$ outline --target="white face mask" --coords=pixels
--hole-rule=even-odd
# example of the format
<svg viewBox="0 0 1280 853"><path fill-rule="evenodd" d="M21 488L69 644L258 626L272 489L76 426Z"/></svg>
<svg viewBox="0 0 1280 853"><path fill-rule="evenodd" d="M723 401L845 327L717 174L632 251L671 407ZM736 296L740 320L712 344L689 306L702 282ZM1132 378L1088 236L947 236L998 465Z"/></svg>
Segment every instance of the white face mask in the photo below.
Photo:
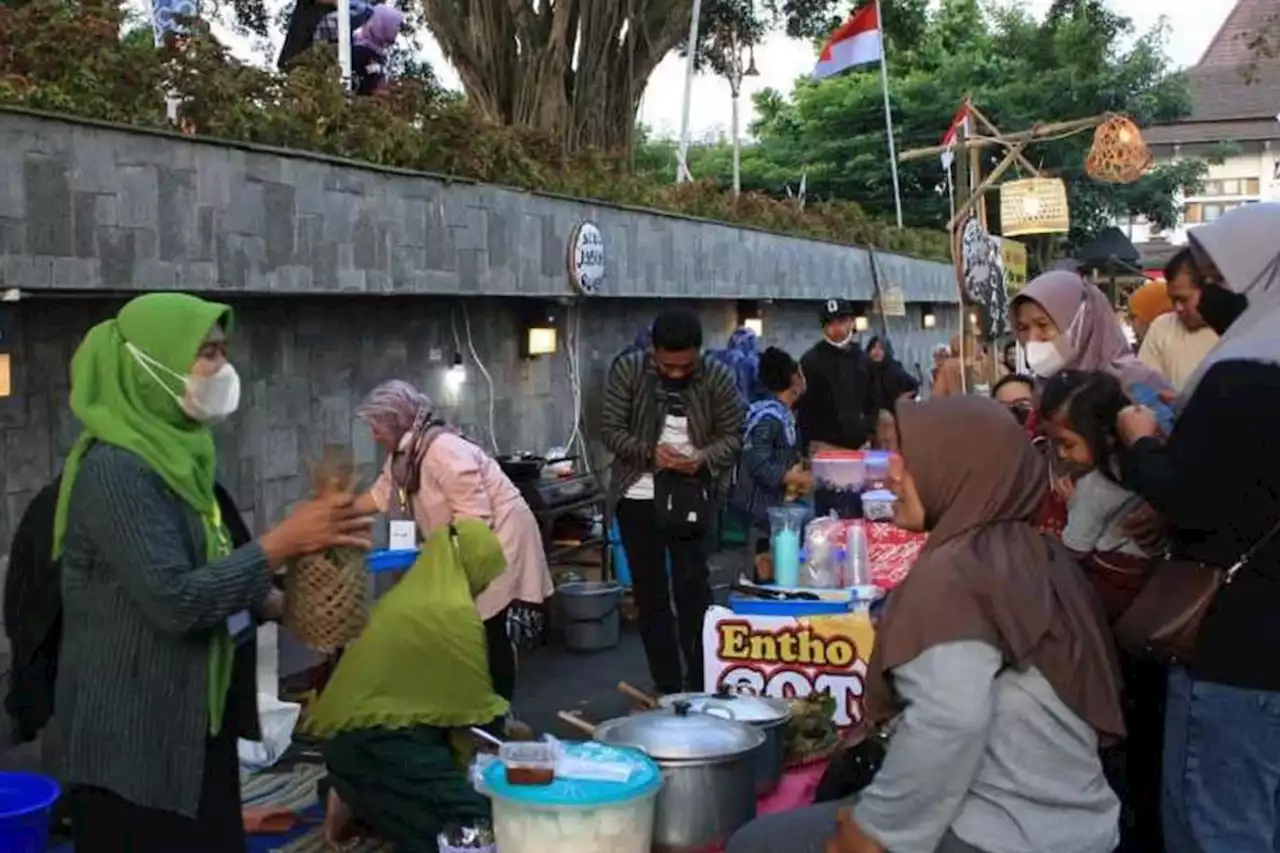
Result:
<svg viewBox="0 0 1280 853"><path fill-rule="evenodd" d="M1062 370L1066 362L1066 358L1056 342L1034 341L1028 343L1023 347L1028 368L1035 376L1042 378L1050 378Z"/></svg>
<svg viewBox="0 0 1280 853"><path fill-rule="evenodd" d="M824 334L824 339L831 345L841 349L848 349L852 344L855 338L856 332L855 330L851 330L847 336L841 341L834 340Z"/></svg>
<svg viewBox="0 0 1280 853"><path fill-rule="evenodd" d="M231 363L226 363L215 373L209 377L177 374L130 343L126 346L144 369L163 387L168 390L185 414L193 420L203 423L215 423L224 420L238 409L241 389L239 375ZM168 384L156 373L157 369L183 383L184 393L179 394L171 390Z"/></svg>

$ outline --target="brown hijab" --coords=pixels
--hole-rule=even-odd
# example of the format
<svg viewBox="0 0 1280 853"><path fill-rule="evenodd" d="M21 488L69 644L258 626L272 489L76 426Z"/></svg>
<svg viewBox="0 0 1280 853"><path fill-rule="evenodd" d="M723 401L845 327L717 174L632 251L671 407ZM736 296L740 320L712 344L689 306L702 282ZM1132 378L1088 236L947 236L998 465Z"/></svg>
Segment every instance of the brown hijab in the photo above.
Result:
<svg viewBox="0 0 1280 853"><path fill-rule="evenodd" d="M903 401L897 408L902 454L924 506L929 539L907 579L892 592L878 629L867 681L868 720L876 723L900 711L900 701L893 691L892 671L935 645L968 639L987 643L1001 651L1007 666L1020 670L1033 665L1046 678L1062 701L1097 730L1103 742L1124 736L1117 658L1100 604L1081 569L1058 542L1035 531L1032 522L1044 496L1044 460L1004 408L987 398L955 397L918 404Z"/></svg>

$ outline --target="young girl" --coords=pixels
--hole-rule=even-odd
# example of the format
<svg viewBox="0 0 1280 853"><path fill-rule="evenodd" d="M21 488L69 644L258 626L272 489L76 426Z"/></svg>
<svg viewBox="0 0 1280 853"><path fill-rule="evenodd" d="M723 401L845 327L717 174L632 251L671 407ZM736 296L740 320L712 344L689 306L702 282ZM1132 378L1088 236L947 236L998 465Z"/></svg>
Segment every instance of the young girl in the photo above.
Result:
<svg viewBox="0 0 1280 853"><path fill-rule="evenodd" d="M801 467L801 452L793 410L805 387L804 378L798 363L785 351L771 346L760 355L757 377L769 396L751 405L746 419L743 446L732 505L750 518L757 582L772 579L772 566L769 557L769 507L779 506L812 488L812 475Z"/></svg>
<svg viewBox="0 0 1280 853"><path fill-rule="evenodd" d="M1114 429L1117 413L1130 403L1118 379L1103 372L1062 371L1049 380L1042 393L1038 414L1061 459L1070 472L1074 484L1068 491L1066 526L1061 541L1082 559L1110 616L1119 616L1140 588L1151 565L1144 551L1123 529L1123 520L1142 500L1119 483L1117 453L1120 447Z"/></svg>

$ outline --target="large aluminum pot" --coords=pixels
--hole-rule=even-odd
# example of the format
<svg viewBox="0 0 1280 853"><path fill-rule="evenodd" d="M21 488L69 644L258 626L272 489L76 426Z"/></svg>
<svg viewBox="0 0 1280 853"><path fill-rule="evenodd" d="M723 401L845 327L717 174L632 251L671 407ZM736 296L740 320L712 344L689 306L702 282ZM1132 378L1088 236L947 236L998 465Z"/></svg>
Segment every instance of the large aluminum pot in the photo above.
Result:
<svg viewBox="0 0 1280 853"><path fill-rule="evenodd" d="M792 716L789 704L785 700L766 697L742 696L731 694L685 693L667 695L658 700L661 707L674 708L677 703L687 702L693 712L724 716L753 726L765 733L766 741L763 747L756 755L756 790L758 795L765 795L772 792L780 782L785 768L786 742L786 728Z"/></svg>
<svg viewBox="0 0 1280 853"><path fill-rule="evenodd" d="M653 853L680 853L722 848L736 831L756 817L755 757L765 742L765 735L755 727L716 715L691 712L689 703L678 703L670 710L655 710L605 722L595 729L595 738L607 744L637 748L648 754L661 767L664 783L658 795L653 841Z"/></svg>

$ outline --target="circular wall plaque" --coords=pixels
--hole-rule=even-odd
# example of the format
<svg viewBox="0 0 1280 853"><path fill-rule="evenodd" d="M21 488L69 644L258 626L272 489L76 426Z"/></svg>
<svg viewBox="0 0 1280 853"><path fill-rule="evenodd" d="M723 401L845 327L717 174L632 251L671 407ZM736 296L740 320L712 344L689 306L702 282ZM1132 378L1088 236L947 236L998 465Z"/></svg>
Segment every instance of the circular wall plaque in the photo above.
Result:
<svg viewBox="0 0 1280 853"><path fill-rule="evenodd" d="M595 295L599 292L605 276L605 255L603 238L599 228L592 222L584 221L575 228L570 237L568 248L568 272L571 284L578 292L588 296Z"/></svg>

